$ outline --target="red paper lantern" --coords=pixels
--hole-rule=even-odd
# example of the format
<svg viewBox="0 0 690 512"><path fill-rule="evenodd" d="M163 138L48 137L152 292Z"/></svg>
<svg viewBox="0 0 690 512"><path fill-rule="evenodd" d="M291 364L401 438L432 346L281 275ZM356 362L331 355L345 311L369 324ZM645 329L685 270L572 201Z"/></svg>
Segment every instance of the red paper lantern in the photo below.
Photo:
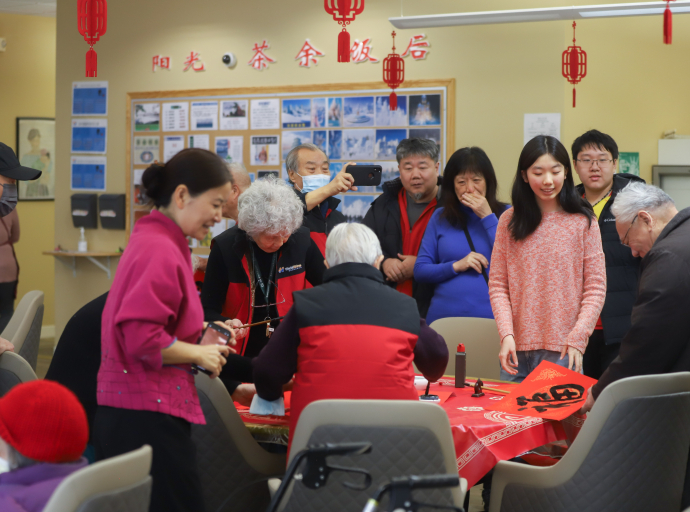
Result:
<svg viewBox="0 0 690 512"><path fill-rule="evenodd" d="M338 38L338 62L350 62L350 36L345 27L354 20L356 16L363 12L365 0L324 0L324 7L327 13L333 16L333 19L343 26Z"/></svg>
<svg viewBox="0 0 690 512"><path fill-rule="evenodd" d="M107 27L107 0L78 0L78 26L79 32L90 46L90 50L86 54L86 77L97 77L97 55L92 46L106 33Z"/></svg>
<svg viewBox="0 0 690 512"><path fill-rule="evenodd" d="M389 97L389 102L390 110L393 111L397 109L397 96L394 89L398 88L404 81L404 61L400 55L395 52L395 31L392 32L393 42L392 53L387 56L383 62L383 81L393 90Z"/></svg>
<svg viewBox="0 0 690 512"><path fill-rule="evenodd" d="M672 44L672 12L670 9L669 2L674 0L666 0L666 8L664 12L664 23L663 27L664 31L664 44Z"/></svg>
<svg viewBox="0 0 690 512"><path fill-rule="evenodd" d="M579 83L587 74L587 54L582 48L576 45L575 32L576 22L572 24L574 33L573 40L573 46L569 46L562 54L562 74L568 81L574 85L573 90L573 109L576 105L576 95L575 84Z"/></svg>

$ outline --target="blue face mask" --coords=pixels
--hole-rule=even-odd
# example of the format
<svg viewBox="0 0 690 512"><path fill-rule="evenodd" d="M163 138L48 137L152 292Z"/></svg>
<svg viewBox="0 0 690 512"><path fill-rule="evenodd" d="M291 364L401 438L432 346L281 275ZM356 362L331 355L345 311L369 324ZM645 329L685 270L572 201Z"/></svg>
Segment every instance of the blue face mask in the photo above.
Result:
<svg viewBox="0 0 690 512"><path fill-rule="evenodd" d="M295 173L302 177L303 185L301 192L306 194L313 191L326 185L330 182L330 175L323 174L311 175L302 176L300 173Z"/></svg>
<svg viewBox="0 0 690 512"><path fill-rule="evenodd" d="M17 192L17 184L4 184L2 187L2 193L0 197L0 218L10 214L15 208L17 204L18 195Z"/></svg>

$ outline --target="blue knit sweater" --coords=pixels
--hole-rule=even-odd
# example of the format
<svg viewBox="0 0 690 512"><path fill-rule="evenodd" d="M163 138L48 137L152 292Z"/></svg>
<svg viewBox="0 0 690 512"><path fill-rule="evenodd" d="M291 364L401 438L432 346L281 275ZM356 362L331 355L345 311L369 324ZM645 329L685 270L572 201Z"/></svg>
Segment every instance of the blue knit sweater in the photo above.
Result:
<svg viewBox="0 0 690 512"><path fill-rule="evenodd" d="M426 319L429 325L438 318L455 317L469 317L494 318L489 299L487 283L482 275L473 269L458 273L454 271L452 264L468 255L471 251L466 237L462 229L451 226L447 220L441 217L444 208L438 208L427 225L414 268L414 277L419 282L437 284ZM490 262L498 221L497 217L493 214L481 219L470 209L461 205L468 219L468 229L476 251L485 256Z"/></svg>

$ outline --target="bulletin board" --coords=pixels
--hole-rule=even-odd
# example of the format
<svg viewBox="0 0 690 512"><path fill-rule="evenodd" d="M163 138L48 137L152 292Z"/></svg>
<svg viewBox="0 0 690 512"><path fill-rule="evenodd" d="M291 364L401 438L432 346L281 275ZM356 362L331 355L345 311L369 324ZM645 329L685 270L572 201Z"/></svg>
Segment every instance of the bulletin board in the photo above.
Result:
<svg viewBox="0 0 690 512"><path fill-rule="evenodd" d="M127 239L137 220L149 212L141 185L142 172L154 161L164 162L182 148L199 147L215 152L228 163L241 161L249 171L252 181L272 175L288 181L285 158L290 149L301 143L312 142L328 154L332 176L347 162L375 163L383 166L383 183L398 176L395 148L403 138L430 138L439 144L442 167L454 150L455 79L407 81L398 91L398 108L391 112L388 101L390 89L382 82L270 87L127 93L127 161L131 169L127 174ZM371 202L382 192L380 187L360 187L358 191L337 196L342 200L339 208L349 221L361 221ZM189 241L197 254L207 252L212 238L226 229L229 221L224 220L201 242Z"/></svg>

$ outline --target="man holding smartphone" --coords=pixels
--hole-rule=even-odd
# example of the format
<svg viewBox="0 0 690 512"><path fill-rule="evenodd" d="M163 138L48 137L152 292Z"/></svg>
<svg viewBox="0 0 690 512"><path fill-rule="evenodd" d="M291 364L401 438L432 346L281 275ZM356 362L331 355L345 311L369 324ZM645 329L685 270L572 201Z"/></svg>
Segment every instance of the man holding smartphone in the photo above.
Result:
<svg viewBox="0 0 690 512"><path fill-rule="evenodd" d="M288 154L286 158L286 167L289 179L293 186L295 191L304 204L305 209L303 225L310 229L312 239L316 242L322 254L325 254L326 239L331 230L338 224L346 222L345 216L336 209L340 202L335 195L351 190L356 191L353 176L347 172L347 167L355 163L347 163L340 172L331 180L328 157L317 145L307 143L295 147Z"/></svg>

